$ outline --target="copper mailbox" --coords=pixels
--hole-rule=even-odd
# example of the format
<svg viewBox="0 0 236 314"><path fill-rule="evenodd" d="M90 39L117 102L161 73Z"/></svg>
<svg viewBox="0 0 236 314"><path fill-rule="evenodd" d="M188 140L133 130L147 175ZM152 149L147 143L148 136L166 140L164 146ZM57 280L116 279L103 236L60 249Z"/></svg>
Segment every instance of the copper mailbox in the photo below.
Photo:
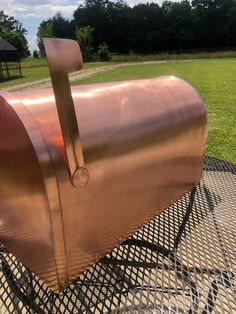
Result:
<svg viewBox="0 0 236 314"><path fill-rule="evenodd" d="M184 81L175 77L163 77L141 80L106 83L73 87L69 86L68 73L82 67L82 58L79 47L74 41L62 39L45 39L44 42L54 89L40 89L11 93L0 91L0 241L53 290L60 291L72 280L156 215L189 190L200 181L202 161L207 130L206 113L202 100L194 88Z"/></svg>

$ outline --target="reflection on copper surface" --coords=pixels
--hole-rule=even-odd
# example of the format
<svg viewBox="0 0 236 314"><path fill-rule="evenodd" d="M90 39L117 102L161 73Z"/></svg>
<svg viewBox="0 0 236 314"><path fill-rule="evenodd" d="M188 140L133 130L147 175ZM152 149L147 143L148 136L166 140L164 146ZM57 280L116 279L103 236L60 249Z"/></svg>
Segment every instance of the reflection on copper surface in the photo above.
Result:
<svg viewBox="0 0 236 314"><path fill-rule="evenodd" d="M56 103L53 89L31 90L11 94L1 91L0 98L0 241L37 275L41 278L55 291L61 290L74 278L113 248L173 202L200 181L202 160L207 133L205 108L197 92L187 83L174 76L142 80L78 86L71 89L75 119L79 132L79 138L85 166L89 174L89 182L82 188L76 187L72 184L69 157L58 114L58 106L61 102ZM67 46L67 41L59 40L60 47ZM66 65L69 70L74 66L74 62ZM79 175L83 181L83 170Z"/></svg>

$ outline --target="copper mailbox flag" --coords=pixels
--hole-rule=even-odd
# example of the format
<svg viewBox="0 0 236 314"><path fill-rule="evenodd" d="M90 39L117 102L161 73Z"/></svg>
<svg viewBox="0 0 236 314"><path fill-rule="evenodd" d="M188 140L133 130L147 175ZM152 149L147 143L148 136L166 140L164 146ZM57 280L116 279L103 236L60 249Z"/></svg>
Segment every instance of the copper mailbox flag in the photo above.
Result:
<svg viewBox="0 0 236 314"><path fill-rule="evenodd" d="M106 83L74 87L70 88L68 77L69 72L81 69L82 57L78 44L73 41L65 39L45 39L44 43L49 65L53 89L30 90L14 93L0 92L0 241L53 290L60 291L74 278L135 232L139 228L189 190L200 181L202 161L206 136L206 114L204 105L196 90L184 81L175 77L162 77L143 80Z"/></svg>

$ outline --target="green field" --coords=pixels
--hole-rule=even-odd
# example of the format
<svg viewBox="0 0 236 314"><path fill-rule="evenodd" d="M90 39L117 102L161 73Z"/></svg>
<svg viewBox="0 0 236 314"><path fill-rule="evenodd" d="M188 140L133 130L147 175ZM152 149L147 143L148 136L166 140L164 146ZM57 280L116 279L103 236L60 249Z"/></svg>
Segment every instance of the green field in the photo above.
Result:
<svg viewBox="0 0 236 314"><path fill-rule="evenodd" d="M177 61L170 61L163 63L136 65L135 66L123 67L104 73L96 75L86 80L75 82L75 84L80 84L100 82L146 78L164 75L175 75L186 80L196 88L205 102L208 114L208 122L209 126L208 133L208 141L206 150L206 154L236 163L236 59L207 59L205 60Z"/></svg>
<svg viewBox="0 0 236 314"><path fill-rule="evenodd" d="M163 63L155 63L132 65L115 69L104 73L96 74L88 79L81 80L73 83L74 85L89 83L135 79L146 78L164 75L175 75L191 83L198 91L202 97L207 107L209 128L206 152L209 155L236 163L236 58L227 58L219 59L185 60L168 61ZM4 83L0 83L0 88L25 82L48 77L48 72L45 60L35 60L31 59L26 61L23 68L24 78L10 81ZM84 69L98 66L105 65L108 63L93 63L91 64L85 64Z"/></svg>
<svg viewBox="0 0 236 314"><path fill-rule="evenodd" d="M22 77L18 77L2 82L0 82L0 89L9 87L34 81L43 79L49 77L49 72L46 59L44 58L38 59L32 58L29 58L22 60L21 64L22 70ZM93 62L91 63L86 63L83 65L83 69L87 69L91 68L106 65L111 63L107 62L109 63L99 62Z"/></svg>

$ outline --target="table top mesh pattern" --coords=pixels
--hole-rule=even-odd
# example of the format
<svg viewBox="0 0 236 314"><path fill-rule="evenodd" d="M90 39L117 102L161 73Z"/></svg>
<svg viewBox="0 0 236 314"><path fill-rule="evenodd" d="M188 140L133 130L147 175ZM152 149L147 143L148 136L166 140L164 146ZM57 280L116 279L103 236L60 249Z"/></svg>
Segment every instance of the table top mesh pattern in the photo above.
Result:
<svg viewBox="0 0 236 314"><path fill-rule="evenodd" d="M134 235L79 277L66 289L58 295L50 291L45 284L31 273L11 254L1 245L0 250L1 263L0 274L0 313L120 313L236 313L236 165L231 164L211 157L205 157L202 181L192 192L187 194L142 228Z"/></svg>

